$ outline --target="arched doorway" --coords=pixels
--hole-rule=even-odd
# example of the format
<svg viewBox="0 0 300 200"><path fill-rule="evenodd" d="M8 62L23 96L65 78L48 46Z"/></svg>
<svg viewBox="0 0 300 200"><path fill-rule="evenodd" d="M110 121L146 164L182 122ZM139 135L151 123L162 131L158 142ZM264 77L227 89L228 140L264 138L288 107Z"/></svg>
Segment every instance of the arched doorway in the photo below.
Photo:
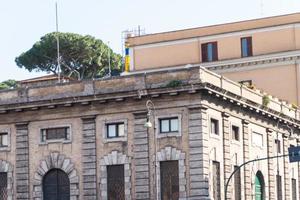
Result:
<svg viewBox="0 0 300 200"><path fill-rule="evenodd" d="M51 169L51 170L47 172L44 176L43 181L43 200L70 200L70 181L68 175L63 171L59 169Z"/></svg>
<svg viewBox="0 0 300 200"><path fill-rule="evenodd" d="M263 200L264 198L264 179L262 174L259 170L256 174L255 179L255 200Z"/></svg>

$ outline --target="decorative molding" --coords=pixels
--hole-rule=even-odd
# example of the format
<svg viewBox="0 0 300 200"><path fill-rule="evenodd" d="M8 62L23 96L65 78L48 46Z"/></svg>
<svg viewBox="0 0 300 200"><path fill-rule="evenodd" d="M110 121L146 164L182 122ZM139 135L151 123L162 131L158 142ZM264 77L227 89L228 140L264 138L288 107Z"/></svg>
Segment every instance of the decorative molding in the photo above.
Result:
<svg viewBox="0 0 300 200"><path fill-rule="evenodd" d="M8 162L0 159L0 172L3 172L7 173L7 200L11 200L15 199L12 197L14 196L13 191L13 187L14 189L13 184L14 179L13 176L13 166Z"/></svg>
<svg viewBox="0 0 300 200"><path fill-rule="evenodd" d="M75 168L75 166L69 158L65 157L65 155L61 154L58 152L53 152L45 158L46 159L40 161L40 164L36 171L34 175L33 186L33 196L32 196L34 200L39 200L43 199L43 178L46 173L52 169L60 169L65 172L68 176L70 181L70 199L74 200L78 200L79 198L79 176Z"/></svg>
<svg viewBox="0 0 300 200"><path fill-rule="evenodd" d="M106 200L108 199L107 194L107 166L112 165L124 165L124 171L125 191L125 199L127 200L131 200L131 170L130 166L131 160L128 156L123 154L116 151L112 151L111 153L107 155L100 159L100 192L101 198L102 200Z"/></svg>
<svg viewBox="0 0 300 200"><path fill-rule="evenodd" d="M161 189L161 185L160 177L161 179L160 172L160 162L163 161L177 160L178 162L178 169L179 175L178 173L179 179L179 198L182 199L186 199L187 195L186 186L187 181L186 178L185 154L181 151L176 149L169 146L168 146L156 153L156 168L157 166L156 175L156 185L157 187L156 192L157 190L156 198L157 200L161 200L161 195L160 193Z"/></svg>

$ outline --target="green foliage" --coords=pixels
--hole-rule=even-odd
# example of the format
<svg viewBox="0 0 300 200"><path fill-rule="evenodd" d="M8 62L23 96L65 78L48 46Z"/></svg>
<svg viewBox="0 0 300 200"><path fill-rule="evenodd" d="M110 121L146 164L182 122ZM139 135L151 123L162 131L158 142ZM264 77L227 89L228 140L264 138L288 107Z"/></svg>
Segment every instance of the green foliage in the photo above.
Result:
<svg viewBox="0 0 300 200"><path fill-rule="evenodd" d="M51 72L55 74L57 73L57 38L59 38L61 71L62 75L75 78L79 80L100 77L104 76L108 70L109 62L109 56L111 65L112 71L121 71L122 61L121 55L114 53L111 48L110 48L100 40L88 35L84 36L73 33L60 33L52 32L54 33L49 33L42 37L39 41L34 44L32 48L25 52L15 59L16 64L21 68L25 68L29 71L38 71Z"/></svg>
<svg viewBox="0 0 300 200"><path fill-rule="evenodd" d="M180 80L172 80L165 86L170 87L178 87L182 85L182 81Z"/></svg>
<svg viewBox="0 0 300 200"><path fill-rule="evenodd" d="M268 95L264 95L262 99L262 102L263 106L268 106L269 102L270 104L270 99Z"/></svg>
<svg viewBox="0 0 300 200"><path fill-rule="evenodd" d="M0 90L7 89L13 89L17 87L17 82L14 80L9 79L9 80L4 81L0 83Z"/></svg>

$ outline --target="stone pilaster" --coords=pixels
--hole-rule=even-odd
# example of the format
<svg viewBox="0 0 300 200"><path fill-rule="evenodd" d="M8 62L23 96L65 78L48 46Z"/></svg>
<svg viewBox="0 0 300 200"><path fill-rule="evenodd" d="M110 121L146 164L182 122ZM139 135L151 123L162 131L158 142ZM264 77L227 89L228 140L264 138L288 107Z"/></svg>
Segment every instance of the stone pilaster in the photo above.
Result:
<svg viewBox="0 0 300 200"><path fill-rule="evenodd" d="M134 152L135 174L135 198L133 199L139 200L139 199L143 200L150 199L150 186L149 163L149 143L148 132L147 128L144 127L144 125L147 120L147 116L145 112L141 113L135 113L134 116L135 117L134 122Z"/></svg>
<svg viewBox="0 0 300 200"><path fill-rule="evenodd" d="M209 199L209 160L208 139L209 139L207 115L207 107L202 106L200 107L193 107L189 108L189 120L188 124L189 142L189 173L190 171L189 180L190 187L189 195L189 199L192 200L200 199L202 200Z"/></svg>
<svg viewBox="0 0 300 200"><path fill-rule="evenodd" d="M268 177L269 183L268 181L269 195L269 200L275 200L275 186L276 184L274 170L274 159L270 159L269 161L268 159ZM274 145L274 140L272 136L273 130L271 129L267 129L267 156L269 157L274 156L274 151L273 153Z"/></svg>
<svg viewBox="0 0 300 200"><path fill-rule="evenodd" d="M243 136L243 150L244 158L243 162L245 162L249 160L249 139L250 135L249 130L249 123L247 120L243 120L243 126L242 130ZM251 186L251 174L250 165L245 165L244 168L244 194L245 200L251 200L252 198L251 193L252 195Z"/></svg>
<svg viewBox="0 0 300 200"><path fill-rule="evenodd" d="M230 130L229 115L228 113L222 113L223 125L223 150L224 168L224 185L226 185L226 183L232 172L231 165L230 148ZM227 199L230 200L232 196L231 197L231 193L232 181L229 182L227 193Z"/></svg>
<svg viewBox="0 0 300 200"><path fill-rule="evenodd" d="M283 199L290 199L290 183L291 179L290 181L289 168L289 157L287 156L285 157L284 158L284 182L285 198ZM286 135L283 135L283 154L288 154L289 143L288 138Z"/></svg>
<svg viewBox="0 0 300 200"><path fill-rule="evenodd" d="M28 140L29 142L28 129L28 124L27 122L25 123L18 123L14 126L16 126L16 167L15 171L16 175L16 199L18 200L22 200L29 199L29 147Z"/></svg>
<svg viewBox="0 0 300 200"><path fill-rule="evenodd" d="M82 118L82 172L82 176L83 198L85 199L92 200L96 200L97 198L97 167L96 146L96 133L95 116L88 116L90 117L86 117Z"/></svg>

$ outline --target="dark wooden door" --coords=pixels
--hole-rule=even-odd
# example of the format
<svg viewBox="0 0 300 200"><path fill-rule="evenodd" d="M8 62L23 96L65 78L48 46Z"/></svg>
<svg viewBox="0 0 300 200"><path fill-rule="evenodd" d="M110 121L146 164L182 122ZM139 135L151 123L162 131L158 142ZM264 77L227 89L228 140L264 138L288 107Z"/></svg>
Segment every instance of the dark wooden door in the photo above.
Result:
<svg viewBox="0 0 300 200"><path fill-rule="evenodd" d="M108 196L108 200L125 200L125 190L124 169L124 165L109 165L111 166L107 166L108 184L107 186Z"/></svg>
<svg viewBox="0 0 300 200"><path fill-rule="evenodd" d="M6 200L7 198L7 173L5 172L0 172L0 200Z"/></svg>
<svg viewBox="0 0 300 200"><path fill-rule="evenodd" d="M179 198L179 185L178 166L178 161L163 161L165 162L160 162L160 166L161 184L161 199L164 200L178 200Z"/></svg>
<svg viewBox="0 0 300 200"><path fill-rule="evenodd" d="M70 198L70 182L67 174L61 170L57 169L52 169L44 176L43 183L43 194L44 200L69 200Z"/></svg>

